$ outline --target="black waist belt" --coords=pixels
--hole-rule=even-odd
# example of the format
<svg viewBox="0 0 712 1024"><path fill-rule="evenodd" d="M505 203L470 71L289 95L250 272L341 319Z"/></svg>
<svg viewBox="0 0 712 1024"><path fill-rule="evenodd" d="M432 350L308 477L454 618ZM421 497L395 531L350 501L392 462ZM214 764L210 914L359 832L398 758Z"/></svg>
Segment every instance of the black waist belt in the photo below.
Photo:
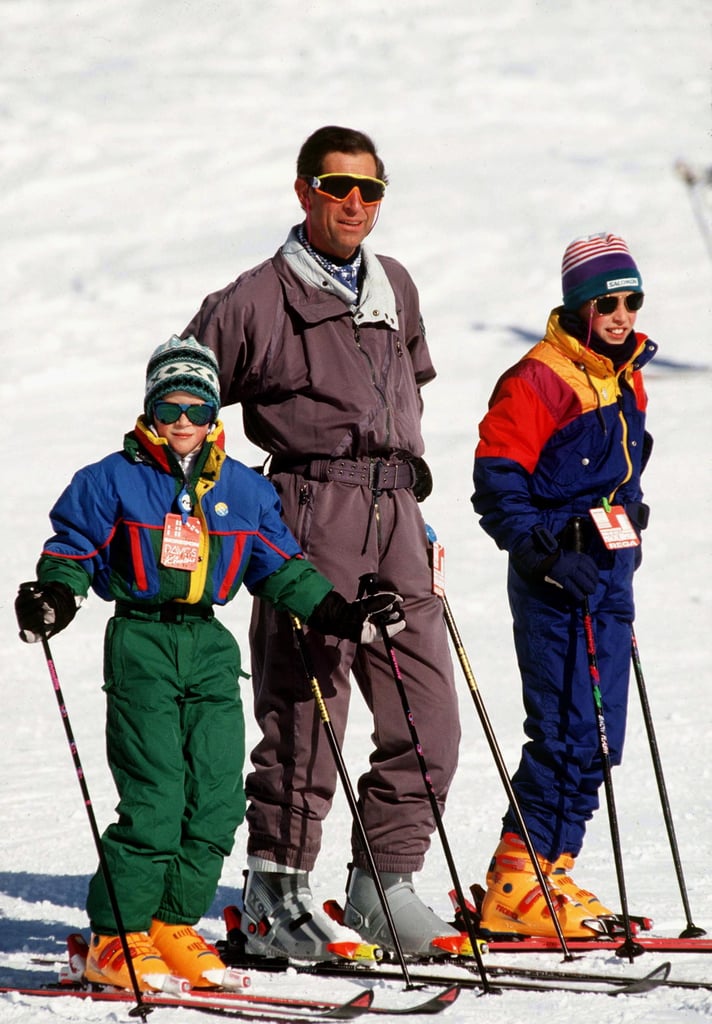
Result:
<svg viewBox="0 0 712 1024"><path fill-rule="evenodd" d="M202 620L208 620L214 617L212 608L175 602L168 602L160 605L146 606L117 602L115 608L115 616L140 620L148 620L175 623L197 619Z"/></svg>
<svg viewBox="0 0 712 1024"><path fill-rule="evenodd" d="M297 462L276 455L272 460L270 468L270 475L284 472L293 473L318 482L340 482L355 486L367 487L373 491L383 491L413 487L416 476L413 465L406 461L391 462L378 458L365 458L356 460L320 458Z"/></svg>

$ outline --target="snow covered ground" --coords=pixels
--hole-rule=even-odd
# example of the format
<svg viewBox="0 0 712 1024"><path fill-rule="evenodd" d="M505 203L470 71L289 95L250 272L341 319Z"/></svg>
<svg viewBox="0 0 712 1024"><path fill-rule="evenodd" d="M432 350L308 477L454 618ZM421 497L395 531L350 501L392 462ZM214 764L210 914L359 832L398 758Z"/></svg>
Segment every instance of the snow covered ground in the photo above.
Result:
<svg viewBox="0 0 712 1024"><path fill-rule="evenodd" d="M515 766L521 741L521 707L504 590L505 560L478 526L468 501L475 432L496 377L543 329L549 309L558 302L560 253L574 236L608 228L626 237L643 273L647 299L637 324L660 344L660 358L649 370L650 426L657 444L645 481L652 514L637 589L637 632L694 919L712 933L710 551L710 253L687 186L672 168L679 157L699 168L710 166L709 6L702 0L474 3L470 0L364 0L356 6L309 2L216 0L0 0L5 41L0 76L2 147L2 400L5 410L3 589L0 604L3 712L0 718L0 966L15 967L32 954L61 957L67 931L88 929L82 900L97 858L42 652L18 642L12 606L18 582L30 578L48 527L47 510L75 469L115 449L140 408L146 359L154 346L185 326L203 296L275 250L299 212L291 185L298 145L318 125L340 122L367 130L378 142L392 181L372 242L408 265L419 287L438 378L426 391L426 443L437 486L423 512L447 548L447 593L507 764ZM653 915L660 934L677 935L685 924L635 689L625 761L614 776L630 908ZM577 1015L617 1024L701 1021L712 1014L710 993L665 991L619 1000L583 995L462 995L447 1020L560 1024ZM94 598L52 647L99 826L113 817L115 795L104 760L100 638L110 608ZM505 803L501 784L462 678L464 742L445 822L463 885L483 879ZM50 1005L0 996L0 1020L15 1024L128 1019L126 1011L64 1001ZM349 828L347 803L338 797L312 883L322 897L342 895ZM610 903L618 900L605 808L591 826L576 876ZM242 829L203 932L222 937L220 910L241 888L245 834ZM417 886L434 907L447 914L448 871L436 839ZM369 722L356 698L344 756L355 781L368 748ZM631 967L606 954L588 954L586 966L631 974L650 969L661 959L648 954ZM241 436L239 409L225 410L230 452L248 462L258 458ZM674 959L674 976L712 979L711 959ZM245 594L223 614L240 640L245 640L250 600ZM161 1019L188 1022L193 1014L171 1009Z"/></svg>

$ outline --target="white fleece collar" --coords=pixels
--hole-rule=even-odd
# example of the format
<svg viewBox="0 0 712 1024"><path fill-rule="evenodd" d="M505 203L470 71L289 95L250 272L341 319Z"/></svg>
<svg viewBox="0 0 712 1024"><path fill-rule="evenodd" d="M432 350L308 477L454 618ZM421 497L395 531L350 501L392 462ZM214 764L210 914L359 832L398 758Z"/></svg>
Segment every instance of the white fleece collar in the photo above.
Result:
<svg viewBox="0 0 712 1024"><path fill-rule="evenodd" d="M294 226L280 251L293 270L307 283L321 290L336 296L348 305L357 323L374 323L383 322L394 328L398 324L395 297L389 280L381 263L373 250L366 246L361 246L364 271L360 301L352 291L326 273L304 248L298 237L298 226Z"/></svg>

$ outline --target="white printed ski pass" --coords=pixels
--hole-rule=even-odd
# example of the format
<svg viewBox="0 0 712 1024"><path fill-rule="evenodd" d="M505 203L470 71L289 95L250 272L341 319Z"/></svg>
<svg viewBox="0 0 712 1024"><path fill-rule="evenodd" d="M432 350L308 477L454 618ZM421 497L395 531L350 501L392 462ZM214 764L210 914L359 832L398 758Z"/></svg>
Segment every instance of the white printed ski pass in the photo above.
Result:
<svg viewBox="0 0 712 1024"><path fill-rule="evenodd" d="M444 573L444 557L445 551L444 546L437 541L433 541L431 547L432 575L432 587L433 593L442 598L445 594Z"/></svg>
<svg viewBox="0 0 712 1024"><path fill-rule="evenodd" d="M599 507L590 509L589 513L601 537L606 548L610 550L635 547L641 543L623 505L615 505L607 508Z"/></svg>
<svg viewBox="0 0 712 1024"><path fill-rule="evenodd" d="M197 567L198 563L201 529L200 519L189 515L184 522L181 515L169 513L165 516L161 556L161 564L168 568L181 569L191 571Z"/></svg>

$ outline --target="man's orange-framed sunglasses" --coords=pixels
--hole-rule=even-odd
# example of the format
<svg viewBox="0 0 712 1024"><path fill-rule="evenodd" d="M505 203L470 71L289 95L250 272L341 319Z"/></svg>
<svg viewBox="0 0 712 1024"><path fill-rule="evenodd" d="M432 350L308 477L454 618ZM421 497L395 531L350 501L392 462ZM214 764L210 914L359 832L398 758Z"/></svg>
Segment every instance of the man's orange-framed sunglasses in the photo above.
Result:
<svg viewBox="0 0 712 1024"><path fill-rule="evenodd" d="M362 205L371 206L381 202L385 195L386 183L380 179L365 175L340 173L334 172L311 177L306 179L311 187L318 193L338 202L343 202L350 196L354 189L358 189Z"/></svg>

